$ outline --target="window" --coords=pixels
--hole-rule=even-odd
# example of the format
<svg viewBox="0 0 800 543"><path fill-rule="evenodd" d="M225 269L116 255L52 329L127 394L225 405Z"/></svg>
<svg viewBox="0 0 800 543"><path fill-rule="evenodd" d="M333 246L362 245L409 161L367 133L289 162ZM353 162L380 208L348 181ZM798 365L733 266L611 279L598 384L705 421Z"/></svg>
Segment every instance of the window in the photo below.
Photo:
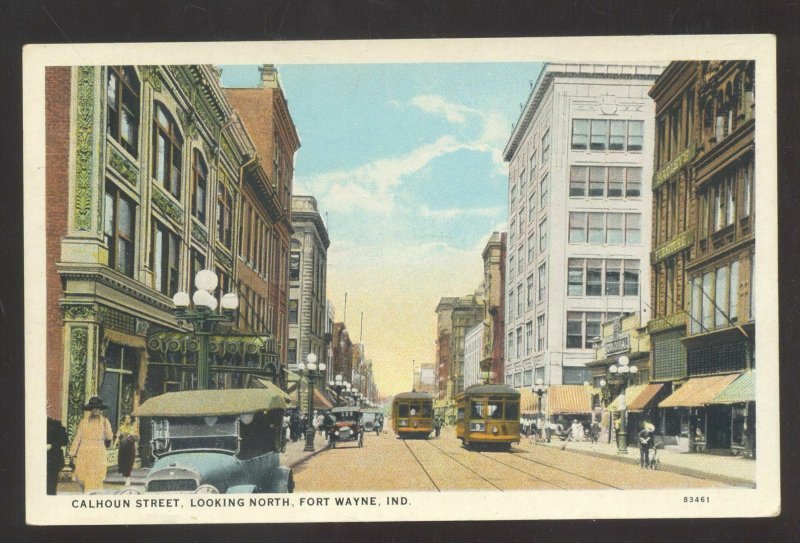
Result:
<svg viewBox="0 0 800 543"><path fill-rule="evenodd" d="M584 119L574 119L572 126L572 140L571 147L575 150L585 150L588 148L589 132L589 121Z"/></svg>
<svg viewBox="0 0 800 543"><path fill-rule="evenodd" d="M563 384L568 385L581 385L586 382L591 381L592 377L590 368L580 367L563 367Z"/></svg>
<svg viewBox="0 0 800 543"><path fill-rule="evenodd" d="M626 197L641 197L641 184L642 168L626 168L626 191L625 193Z"/></svg>
<svg viewBox="0 0 800 543"><path fill-rule="evenodd" d="M193 283L196 276L198 272L205 269L206 260L205 255L194 249L191 249L191 259L190 263L191 267L190 272L190 283Z"/></svg>
<svg viewBox="0 0 800 543"><path fill-rule="evenodd" d="M606 242L609 244L624 244L623 229L624 214L618 213L609 213L605 216L607 217L606 234Z"/></svg>
<svg viewBox="0 0 800 543"><path fill-rule="evenodd" d="M608 192L607 190L608 197L622 197L624 188L625 176L625 168L617 167L609 167L608 170Z"/></svg>
<svg viewBox="0 0 800 543"><path fill-rule="evenodd" d="M539 253L543 252L546 248L547 244L547 221L545 218L539 225Z"/></svg>
<svg viewBox="0 0 800 543"><path fill-rule="evenodd" d="M704 330L710 330L713 328L712 321L712 314L713 316L711 300L713 280L714 275L713 272L708 272L703 274L702 287L703 304L702 309L702 322Z"/></svg>
<svg viewBox="0 0 800 543"><path fill-rule="evenodd" d="M218 241L222 242L226 247L230 248L232 241L232 218L233 206L232 197L224 182L221 179L217 184L217 229Z"/></svg>
<svg viewBox="0 0 800 543"><path fill-rule="evenodd" d="M583 212L570 212L569 219L569 243L586 243L587 240L586 235L586 226L587 214Z"/></svg>
<svg viewBox="0 0 800 543"><path fill-rule="evenodd" d="M584 272L584 259L568 259L568 296L580 296L583 294Z"/></svg>
<svg viewBox="0 0 800 543"><path fill-rule="evenodd" d="M726 327L738 321L739 264L737 260L713 270L706 272L701 276L694 277L691 282L691 299L692 303L691 312L691 333L697 333L704 332L715 328Z"/></svg>
<svg viewBox="0 0 800 543"><path fill-rule="evenodd" d="M509 208L512 212L515 208L516 204L517 191L517 187L515 183L511 188L510 193L510 201Z"/></svg>
<svg viewBox="0 0 800 543"><path fill-rule="evenodd" d="M192 177L192 185L191 212L200 222L205 223L206 215L206 193L208 172L205 161L199 151L194 150L193 154Z"/></svg>
<svg viewBox="0 0 800 543"><path fill-rule="evenodd" d="M518 327L516 330L516 349L515 353L517 358L521 357L523 355L522 346L523 337L522 332L522 328Z"/></svg>
<svg viewBox="0 0 800 543"><path fill-rule="evenodd" d="M526 323L526 354L529 355L533 352L533 324L531 320Z"/></svg>
<svg viewBox="0 0 800 543"><path fill-rule="evenodd" d="M547 282L546 269L546 263L544 263L538 267L538 294L537 301L540 302L544 301L546 293Z"/></svg>
<svg viewBox="0 0 800 543"><path fill-rule="evenodd" d="M512 280L514 276L515 266L515 258L512 254L509 258L509 266L508 270L509 280Z"/></svg>
<svg viewBox="0 0 800 543"><path fill-rule="evenodd" d="M509 320L512 320L514 317L514 306L515 308L514 299L514 293L513 288L509 290L508 298L509 296L508 302L508 306Z"/></svg>
<svg viewBox="0 0 800 543"><path fill-rule="evenodd" d="M517 315L522 317L523 313L523 306L524 302L523 291L523 285L521 284L517 286Z"/></svg>
<svg viewBox="0 0 800 543"><path fill-rule="evenodd" d="M287 355L288 363L291 364L297 364L297 339L288 339Z"/></svg>
<svg viewBox="0 0 800 543"><path fill-rule="evenodd" d="M742 217L746 217L750 216L752 196L752 162L743 171L743 192L742 213Z"/></svg>
<svg viewBox="0 0 800 543"><path fill-rule="evenodd" d="M524 228L525 223L525 219L524 204L522 208L519 212L518 215L518 235L520 236L520 240L522 240L522 236Z"/></svg>
<svg viewBox="0 0 800 543"><path fill-rule="evenodd" d="M597 244L603 244L606 240L606 216L602 213L588 213L588 243Z"/></svg>
<svg viewBox="0 0 800 543"><path fill-rule="evenodd" d="M168 296L172 296L179 290L180 249L180 238L163 224L156 221L154 223L153 258L154 288Z"/></svg>
<svg viewBox="0 0 800 543"><path fill-rule="evenodd" d="M601 331L602 323L612 318L616 314L610 313L605 314L601 312L577 312L569 311L567 315L566 348L573 349L587 349L592 348L594 339L601 336Z"/></svg>
<svg viewBox="0 0 800 543"><path fill-rule="evenodd" d="M104 202L104 235L106 246L108 250L108 266L130 277L134 277L135 241L135 218L136 210L134 202L123 195L115 185L109 183L106 187Z"/></svg>
<svg viewBox="0 0 800 543"><path fill-rule="evenodd" d="M624 295L629 296L635 296L639 294L639 262L635 260L624 260Z"/></svg>
<svg viewBox="0 0 800 543"><path fill-rule="evenodd" d="M625 139L626 121L622 120L612 120L610 123L610 127L609 150L616 151L622 151L625 147Z"/></svg>
<svg viewBox="0 0 800 543"><path fill-rule="evenodd" d="M607 260L605 264L606 268L605 275L605 294L608 296L620 296L621 276L621 261L615 259L613 260Z"/></svg>
<svg viewBox="0 0 800 543"><path fill-rule="evenodd" d="M586 180L588 167L584 166L571 166L570 171L570 178L569 197L586 197Z"/></svg>
<svg viewBox="0 0 800 543"><path fill-rule="evenodd" d="M521 169L519 176L519 183L521 195L525 194L525 189L527 180L526 173L524 168Z"/></svg>
<svg viewBox="0 0 800 543"><path fill-rule="evenodd" d="M523 373L523 386L530 387L533 383L533 370L525 370ZM514 403L508 403L508 409L507 420L514 420L519 417L515 415L512 417L511 409L518 404Z"/></svg>
<svg viewBox="0 0 800 543"><path fill-rule="evenodd" d="M626 245L641 244L641 224L640 226L641 216L638 214L629 214L625 214L625 241Z"/></svg>
<svg viewBox="0 0 800 543"><path fill-rule="evenodd" d="M641 151L643 147L643 121L628 121L628 134L627 151Z"/></svg>
<svg viewBox="0 0 800 543"><path fill-rule="evenodd" d="M106 95L107 99L107 112L106 127L108 135L122 145L124 149L134 157L138 157L138 138L140 110L139 105L140 83L133 67L129 66L108 66Z"/></svg>
<svg viewBox="0 0 800 543"><path fill-rule="evenodd" d="M583 313L577 312L567 312L567 331L566 348L581 348L583 344Z"/></svg>
<svg viewBox="0 0 800 543"><path fill-rule="evenodd" d="M155 103L154 132L154 145L153 176L176 198L180 201L181 191L182 151L183 139L174 120L171 115L161 103Z"/></svg>
<svg viewBox="0 0 800 543"><path fill-rule="evenodd" d="M542 351L547 347L546 338L546 326L545 315L544 314L537 316L537 351ZM542 370L545 368L538 368Z"/></svg>
<svg viewBox="0 0 800 543"><path fill-rule="evenodd" d="M591 167L589 170L589 197L603 197L605 193L605 168L601 167Z"/></svg>
<svg viewBox="0 0 800 543"><path fill-rule="evenodd" d="M586 277L586 296L602 296L602 290L603 260L592 259L587 260Z"/></svg>
<svg viewBox="0 0 800 543"><path fill-rule="evenodd" d="M541 179L540 184L540 207L543 209L547 205L548 201L548 182L549 174L545 174L543 178Z"/></svg>
<svg viewBox="0 0 800 543"><path fill-rule="evenodd" d="M518 372L514 374L514 387L518 389L521 385L522 380L522 376L521 372Z"/></svg>
<svg viewBox="0 0 800 543"><path fill-rule="evenodd" d="M298 315L299 303L297 299L290 299L288 309L288 324L298 324Z"/></svg>
<svg viewBox="0 0 800 543"><path fill-rule="evenodd" d="M638 295L639 281L639 264L638 260L600 259L589 259L573 258L568 261L568 273L567 287L569 296L620 296L623 285L623 271L625 274L623 295Z"/></svg>
<svg viewBox="0 0 800 543"><path fill-rule="evenodd" d="M735 219L735 177L732 175L725 180L726 199L726 225L730 225L734 223Z"/></svg>
<svg viewBox="0 0 800 543"><path fill-rule="evenodd" d="M529 197L528 202L528 220L533 221L535 216L536 206L536 193L534 190Z"/></svg>
<svg viewBox="0 0 800 543"><path fill-rule="evenodd" d="M541 144L541 159L543 166L547 162L549 158L550 139L549 128L542 137Z"/></svg>
<svg viewBox="0 0 800 543"><path fill-rule="evenodd" d="M508 347L507 356L509 357L513 355L513 340L514 342L513 335L513 331L508 332Z"/></svg>
<svg viewBox="0 0 800 543"><path fill-rule="evenodd" d="M290 255L289 272L289 277L290 281L299 281L300 275L300 269L301 255L299 251L291 251Z"/></svg>
<svg viewBox="0 0 800 543"><path fill-rule="evenodd" d="M530 309L533 307L534 301L534 278L533 273L527 277L526 289L527 287L527 308Z"/></svg>
<svg viewBox="0 0 800 543"><path fill-rule="evenodd" d="M533 233L528 236L528 262L530 263L534 261L536 251L535 250L536 246L535 237Z"/></svg>
<svg viewBox="0 0 800 543"><path fill-rule="evenodd" d="M525 263L523 247L522 246L517 249L517 273L521 275L524 270L524 263Z"/></svg>
<svg viewBox="0 0 800 543"><path fill-rule="evenodd" d="M529 170L530 168L530 173L531 185L535 180L536 176L537 160L536 162L537 154L534 148L531 152L529 161L530 165Z"/></svg>
<svg viewBox="0 0 800 543"><path fill-rule="evenodd" d="M727 300L729 295L728 268L723 266L716 270L714 303L716 311L714 317L715 326L718 328L727 325L726 310L728 308Z"/></svg>
<svg viewBox="0 0 800 543"><path fill-rule="evenodd" d="M517 229L516 224L516 219L512 219L510 224L509 233L509 243L513 245Z"/></svg>
<svg viewBox="0 0 800 543"><path fill-rule="evenodd" d="M605 150L607 146L608 134L607 135L608 127L608 121L604 120L591 120L590 149L594 151L599 150Z"/></svg>

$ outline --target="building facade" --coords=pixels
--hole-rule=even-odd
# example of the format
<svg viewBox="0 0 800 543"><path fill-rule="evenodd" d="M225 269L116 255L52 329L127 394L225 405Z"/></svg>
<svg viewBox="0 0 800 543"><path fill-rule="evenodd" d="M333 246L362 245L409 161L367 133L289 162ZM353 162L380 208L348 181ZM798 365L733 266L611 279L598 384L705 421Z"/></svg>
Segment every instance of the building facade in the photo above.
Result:
<svg viewBox="0 0 800 543"><path fill-rule="evenodd" d="M327 250L330 244L326 228L319 213L316 200L310 196L292 196L292 223L293 231L289 259L289 282L290 286L288 312L289 336L289 345L287 362L290 368L299 361L305 361L308 354L313 353L319 362L324 362L327 351L325 332L327 316L326 296Z"/></svg>
<svg viewBox="0 0 800 543"><path fill-rule="evenodd" d="M505 358L505 273L507 234L503 232L493 232L482 253L484 268L483 288L485 297L484 314L484 336L482 342L482 348L481 363L488 367L489 379L493 382L502 382L504 378Z"/></svg>
<svg viewBox="0 0 800 543"><path fill-rule="evenodd" d="M487 372L482 369L487 361L491 362L491 358L485 356L485 350L484 339L489 333L489 324L485 319L477 324L467 332L464 338L464 388L477 384L486 382Z"/></svg>
<svg viewBox="0 0 800 543"><path fill-rule="evenodd" d="M353 371L353 344L350 338L348 330L343 322L338 322L333 325L332 347L333 373L335 380L335 376L341 376L344 381L351 382Z"/></svg>
<svg viewBox="0 0 800 543"><path fill-rule="evenodd" d="M72 436L88 397L98 394L109 406L108 415L115 430L120 419L148 397L171 391L198 387L195 350L186 324L176 321L172 297L177 291L193 292L194 273L204 268L218 272L217 298L228 291L239 292L242 313L255 309L244 294L238 264L244 192L271 185L271 175L252 160L258 153L253 135L262 135L259 125L246 125L219 85L219 72L212 66L189 65L185 66L80 66L48 69L46 75L48 255L48 380L47 387L48 415L63 420ZM244 374L257 374L278 381L281 377L281 330L286 325L277 320L264 326L253 316L239 321L241 335L234 343L211 356L211 387L242 386ZM261 212L270 198L252 200ZM215 347L222 345L222 338L211 337ZM285 267L277 253L275 266Z"/></svg>
<svg viewBox="0 0 800 543"><path fill-rule="evenodd" d="M435 311L437 315L436 358L437 374L437 397L444 406L447 402L448 398L452 397L452 383L449 378L451 370L452 358L452 311L457 298L451 297L442 297Z"/></svg>
<svg viewBox="0 0 800 543"><path fill-rule="evenodd" d="M755 173L754 169L755 99L755 63L743 61L672 62L649 91L657 105L657 125L655 153L653 250L651 254L652 304L659 318L648 325L653 338L654 381L664 384L673 394L661 403L664 433L682 447L696 450L721 448L755 454L755 434L754 369L755 325L753 280L755 268ZM738 395L724 392L729 385L738 391Z"/></svg>
<svg viewBox="0 0 800 543"><path fill-rule="evenodd" d="M546 385L580 385L592 377L585 364L593 359L592 340L601 335L601 323L624 313L635 312L646 322L650 315L643 302L649 301L649 283L644 280L649 252L654 105L647 93L664 65L604 64L546 64L533 89L503 153L509 165L509 224L506 277L506 383L516 387L528 387L540 379Z"/></svg>

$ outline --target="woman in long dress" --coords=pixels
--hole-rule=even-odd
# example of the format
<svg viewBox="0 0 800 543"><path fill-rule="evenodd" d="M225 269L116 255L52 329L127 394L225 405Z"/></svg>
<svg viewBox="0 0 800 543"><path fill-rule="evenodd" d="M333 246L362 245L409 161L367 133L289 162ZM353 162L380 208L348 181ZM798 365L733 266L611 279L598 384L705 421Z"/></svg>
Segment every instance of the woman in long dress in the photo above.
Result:
<svg viewBox="0 0 800 543"><path fill-rule="evenodd" d="M68 455L75 458L74 479L81 482L85 493L93 490L102 489L107 470L106 459L106 442L110 443L113 437L109 420L103 416L102 410L108 408L99 397L93 396L84 407L84 411L89 411L89 415L84 417L79 423Z"/></svg>
<svg viewBox="0 0 800 543"><path fill-rule="evenodd" d="M118 461L118 471L126 478L125 485L130 485L130 476L135 458L136 452L136 444L139 438L138 423L132 420L131 415L125 415L118 429L117 436L115 445L119 448Z"/></svg>

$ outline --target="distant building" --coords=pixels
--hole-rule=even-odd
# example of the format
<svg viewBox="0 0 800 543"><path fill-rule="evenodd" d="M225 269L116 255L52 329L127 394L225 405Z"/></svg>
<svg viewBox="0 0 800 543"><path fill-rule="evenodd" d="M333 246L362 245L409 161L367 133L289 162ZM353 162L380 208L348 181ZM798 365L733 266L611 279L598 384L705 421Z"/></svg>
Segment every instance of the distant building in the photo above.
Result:
<svg viewBox="0 0 800 543"><path fill-rule="evenodd" d="M484 358L485 351L484 340L490 329L488 322L484 319L468 331L464 337L464 389L472 385L485 382L487 373L482 369L481 365L487 361L492 361L490 357Z"/></svg>
<svg viewBox="0 0 800 543"><path fill-rule="evenodd" d="M436 353L437 379L437 395L439 399L444 401L451 396L450 391L451 382L449 378L451 372L452 354L452 313L454 304L458 298L450 297L443 297L440 301L436 308L437 320Z"/></svg>
<svg viewBox="0 0 800 543"><path fill-rule="evenodd" d="M326 300L325 323L325 329L324 333L325 343L325 356L324 360L326 364L326 382L334 381L335 375L333 365L333 331L335 316L335 308L330 300Z"/></svg>
<svg viewBox="0 0 800 543"><path fill-rule="evenodd" d="M332 346L333 366L333 376L341 376L344 381L351 382L353 371L353 344L350 338L347 328L343 322L336 322L333 326Z"/></svg>
<svg viewBox="0 0 800 543"><path fill-rule="evenodd" d="M483 251L484 274L483 287L485 300L484 311L484 322L482 348L481 361L489 367L489 377L492 382L502 383L504 379L505 315L505 296L506 250L507 234L503 232L493 232Z"/></svg>

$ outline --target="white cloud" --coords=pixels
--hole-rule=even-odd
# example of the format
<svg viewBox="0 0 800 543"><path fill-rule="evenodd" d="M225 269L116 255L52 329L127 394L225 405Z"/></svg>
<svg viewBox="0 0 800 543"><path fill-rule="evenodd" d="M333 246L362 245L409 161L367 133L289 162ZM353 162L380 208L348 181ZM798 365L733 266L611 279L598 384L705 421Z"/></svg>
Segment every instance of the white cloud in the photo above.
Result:
<svg viewBox="0 0 800 543"><path fill-rule="evenodd" d="M446 220L461 216L472 216L493 217L504 211L504 207L469 208L430 209L427 205L423 205L419 212L420 216L436 219L444 219Z"/></svg>
<svg viewBox="0 0 800 543"><path fill-rule="evenodd" d="M443 115L448 121L456 123L464 123L466 119L465 115L482 115L479 111L469 107L449 102L440 96L434 95L420 95L415 97L411 100L411 104L426 112L430 113Z"/></svg>

